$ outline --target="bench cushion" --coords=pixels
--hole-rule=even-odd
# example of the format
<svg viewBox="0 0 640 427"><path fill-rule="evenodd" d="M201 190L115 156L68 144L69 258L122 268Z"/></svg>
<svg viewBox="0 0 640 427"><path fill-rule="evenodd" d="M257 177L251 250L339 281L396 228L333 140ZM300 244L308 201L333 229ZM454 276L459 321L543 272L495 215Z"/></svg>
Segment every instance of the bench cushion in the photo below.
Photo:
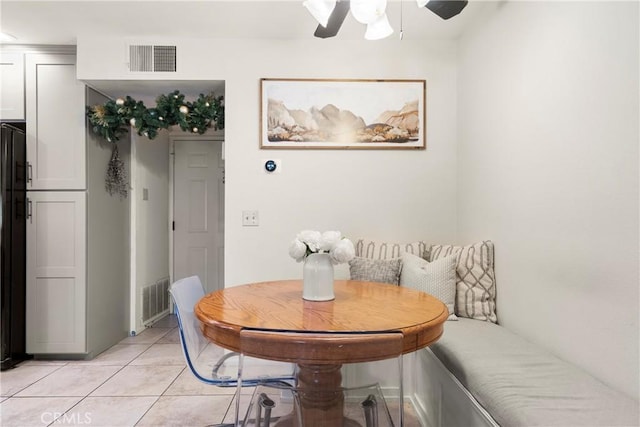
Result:
<svg viewBox="0 0 640 427"><path fill-rule="evenodd" d="M637 401L607 386L579 368L560 359L502 327L489 322L460 318L458 322L446 322L444 333L440 340L430 346L432 351L501 426L640 426L639 405Z"/></svg>

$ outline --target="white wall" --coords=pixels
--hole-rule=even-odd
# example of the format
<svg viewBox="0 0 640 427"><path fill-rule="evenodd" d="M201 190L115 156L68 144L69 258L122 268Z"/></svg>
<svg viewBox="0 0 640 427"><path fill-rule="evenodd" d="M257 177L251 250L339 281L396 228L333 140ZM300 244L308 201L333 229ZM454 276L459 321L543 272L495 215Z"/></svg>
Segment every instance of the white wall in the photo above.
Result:
<svg viewBox="0 0 640 427"><path fill-rule="evenodd" d="M169 137L167 132L162 132L153 140L140 136L134 131L132 135L132 156L135 160L132 170L132 190L130 196L133 208L135 229L132 229L134 252L135 259L131 262L134 267L133 280L135 288L135 310L133 330L139 332L143 329L142 318L142 289L157 282L158 280L169 277L169 235L168 231L169 213ZM148 188L148 200L143 200L143 188Z"/></svg>
<svg viewBox="0 0 640 427"><path fill-rule="evenodd" d="M169 77L178 80L224 80L226 95L225 156L226 160L225 263L226 286L261 280L301 277L302 267L287 256L288 245L298 231L306 228L339 230L351 237L369 236L383 239L449 241L455 236L456 149L456 44L452 42L409 42L393 38L378 42L334 40L172 40L178 47L178 72ZM264 77L277 78L326 78L427 79L427 151L400 150L347 151L329 150L259 150L259 79ZM149 78L168 78L165 72L154 76L127 75L123 57L124 40L80 37L78 45L78 78L87 80ZM261 161L268 158L282 159L282 174L265 176ZM241 223L242 210L259 210L260 226L242 228Z"/></svg>
<svg viewBox="0 0 640 427"><path fill-rule="evenodd" d="M397 41L375 43L335 41L234 43L228 46L235 54L232 73L226 77L226 165L227 169L226 228L226 286L258 280L301 277L302 267L287 256L288 245L298 231L307 228L323 230L338 229L352 238L364 236L403 241L419 239L450 240L455 233L455 171L456 55L454 43L443 43L438 45L401 43ZM427 80L427 151L393 150L357 151L258 150L259 82L260 77L374 78L406 78ZM260 228L241 227L241 212L245 209L259 209ZM264 158L282 159L282 174L265 176L262 166Z"/></svg>
<svg viewBox="0 0 640 427"><path fill-rule="evenodd" d="M638 158L639 124L638 85L638 2L506 2L461 40L459 70L458 228L461 243L490 238L496 243L496 267L499 322L560 356L585 368L603 381L638 398L639 361L638 342L639 295Z"/></svg>
<svg viewBox="0 0 640 427"><path fill-rule="evenodd" d="M105 189L105 173L112 154L113 144L104 140L87 127L86 132L87 169L87 238L87 347L92 357L112 346L127 336L129 329L128 317L130 308L129 293L129 282L130 246L129 241L130 225L129 220L130 200L121 198L117 195L109 195ZM130 168L130 141L128 137L123 137L117 143L119 153L128 175ZM86 94L87 105L94 105L106 102L107 98L88 87Z"/></svg>

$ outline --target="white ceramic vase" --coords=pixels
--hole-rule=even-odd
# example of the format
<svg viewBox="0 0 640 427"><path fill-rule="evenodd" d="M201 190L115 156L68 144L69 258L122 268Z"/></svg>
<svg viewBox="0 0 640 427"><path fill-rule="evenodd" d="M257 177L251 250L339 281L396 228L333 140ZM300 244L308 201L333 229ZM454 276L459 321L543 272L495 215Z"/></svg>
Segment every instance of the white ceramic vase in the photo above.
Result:
<svg viewBox="0 0 640 427"><path fill-rule="evenodd" d="M328 253L314 253L307 256L304 262L303 271L303 299L311 301L328 301L335 299L333 286L334 282L334 268Z"/></svg>

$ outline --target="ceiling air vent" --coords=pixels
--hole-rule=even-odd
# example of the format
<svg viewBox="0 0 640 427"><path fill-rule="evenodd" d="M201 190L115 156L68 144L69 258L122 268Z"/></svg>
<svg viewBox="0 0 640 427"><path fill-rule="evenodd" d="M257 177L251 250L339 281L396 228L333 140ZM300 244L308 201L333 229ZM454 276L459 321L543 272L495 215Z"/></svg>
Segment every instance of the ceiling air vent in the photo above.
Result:
<svg viewBox="0 0 640 427"><path fill-rule="evenodd" d="M129 45L129 68L131 72L176 72L176 46L133 45Z"/></svg>

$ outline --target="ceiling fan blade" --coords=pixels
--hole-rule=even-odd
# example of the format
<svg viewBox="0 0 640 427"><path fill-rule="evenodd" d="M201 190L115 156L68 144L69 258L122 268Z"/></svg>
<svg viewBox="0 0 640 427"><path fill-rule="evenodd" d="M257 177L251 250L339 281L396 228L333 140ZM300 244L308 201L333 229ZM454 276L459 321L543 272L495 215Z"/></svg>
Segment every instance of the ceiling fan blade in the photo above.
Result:
<svg viewBox="0 0 640 427"><path fill-rule="evenodd" d="M427 3L425 7L427 8L443 19L446 20L458 14L467 6L468 0L432 0Z"/></svg>
<svg viewBox="0 0 640 427"><path fill-rule="evenodd" d="M319 24L314 33L314 37L327 38L336 36L350 9L350 0L342 0L337 2L335 7L330 16L326 28Z"/></svg>

